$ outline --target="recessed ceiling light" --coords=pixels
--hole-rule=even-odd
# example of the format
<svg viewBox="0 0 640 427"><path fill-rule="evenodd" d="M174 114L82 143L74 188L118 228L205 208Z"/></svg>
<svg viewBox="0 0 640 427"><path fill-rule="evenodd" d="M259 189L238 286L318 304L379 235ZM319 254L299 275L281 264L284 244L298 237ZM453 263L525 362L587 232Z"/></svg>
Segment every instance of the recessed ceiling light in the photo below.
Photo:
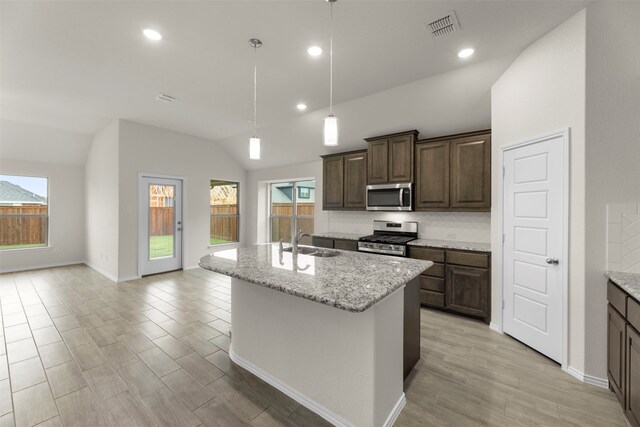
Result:
<svg viewBox="0 0 640 427"><path fill-rule="evenodd" d="M308 48L307 51L310 56L312 56L316 57L322 54L322 49L318 46L312 46Z"/></svg>
<svg viewBox="0 0 640 427"><path fill-rule="evenodd" d="M142 30L143 34L149 39L154 41L158 41L162 39L162 36L158 31L148 28Z"/></svg>
<svg viewBox="0 0 640 427"><path fill-rule="evenodd" d="M473 55L474 53L474 49L472 48L465 48L458 52L458 57L461 58L467 58Z"/></svg>
<svg viewBox="0 0 640 427"><path fill-rule="evenodd" d="M307 109L307 105L303 103L298 103L296 106L296 108L300 111L305 111Z"/></svg>

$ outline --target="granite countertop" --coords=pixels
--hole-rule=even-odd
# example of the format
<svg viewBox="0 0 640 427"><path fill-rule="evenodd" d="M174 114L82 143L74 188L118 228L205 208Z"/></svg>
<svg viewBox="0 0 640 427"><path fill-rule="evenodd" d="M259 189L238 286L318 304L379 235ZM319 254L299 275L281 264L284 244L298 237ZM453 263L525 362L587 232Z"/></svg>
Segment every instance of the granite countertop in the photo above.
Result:
<svg viewBox="0 0 640 427"><path fill-rule="evenodd" d="M432 262L412 259L375 255L349 251L339 251L339 256L323 258L306 255L298 255L297 260L288 252L279 253L278 244L267 244L242 248L225 250L202 257L199 264L203 268L269 288L351 312L362 312L403 286L431 266Z"/></svg>
<svg viewBox="0 0 640 427"><path fill-rule="evenodd" d="M335 232L322 232L320 233L313 233L312 236L316 237L320 237L333 239L352 240L359 240L359 238L365 236L366 234L353 233Z"/></svg>
<svg viewBox="0 0 640 427"><path fill-rule="evenodd" d="M606 277L628 293L630 295L640 303L640 274L634 273L629 273L613 271L607 271L605 274Z"/></svg>
<svg viewBox="0 0 640 427"><path fill-rule="evenodd" d="M432 239L417 239L408 243L409 246L418 246L439 248L448 249L453 249L473 251L484 252L491 252L491 247L490 243L470 242Z"/></svg>

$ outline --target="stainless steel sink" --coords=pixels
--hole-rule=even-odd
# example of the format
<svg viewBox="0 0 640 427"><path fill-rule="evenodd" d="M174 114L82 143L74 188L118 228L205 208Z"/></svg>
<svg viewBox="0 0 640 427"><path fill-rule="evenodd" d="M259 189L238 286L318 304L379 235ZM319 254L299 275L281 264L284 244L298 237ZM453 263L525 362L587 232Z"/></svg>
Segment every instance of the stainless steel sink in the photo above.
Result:
<svg viewBox="0 0 640 427"><path fill-rule="evenodd" d="M309 246L298 246L298 254L304 255L308 255L318 257L333 257L339 255L339 252L337 251L328 250ZM287 247L282 250L285 252L293 252L293 247Z"/></svg>

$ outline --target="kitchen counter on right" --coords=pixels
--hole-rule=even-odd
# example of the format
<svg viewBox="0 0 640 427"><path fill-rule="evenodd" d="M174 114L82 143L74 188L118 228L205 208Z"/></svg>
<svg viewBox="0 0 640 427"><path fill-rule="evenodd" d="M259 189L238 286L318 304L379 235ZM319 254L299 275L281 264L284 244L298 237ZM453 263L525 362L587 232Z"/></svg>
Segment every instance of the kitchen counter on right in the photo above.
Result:
<svg viewBox="0 0 640 427"><path fill-rule="evenodd" d="M444 240L432 239L417 239L408 243L409 246L416 246L449 249L465 250L469 251L486 252L491 252L491 244L489 243Z"/></svg>
<svg viewBox="0 0 640 427"><path fill-rule="evenodd" d="M606 277L625 291L632 297L637 301L640 302L640 274L635 273L631 273L612 271L607 271L605 274Z"/></svg>

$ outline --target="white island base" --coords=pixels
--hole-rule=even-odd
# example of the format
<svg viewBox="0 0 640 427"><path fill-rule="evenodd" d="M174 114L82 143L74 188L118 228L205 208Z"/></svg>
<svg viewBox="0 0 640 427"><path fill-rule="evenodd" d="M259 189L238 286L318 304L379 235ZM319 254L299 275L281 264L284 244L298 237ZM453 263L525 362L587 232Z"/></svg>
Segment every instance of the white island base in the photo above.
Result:
<svg viewBox="0 0 640 427"><path fill-rule="evenodd" d="M232 278L232 341L230 356L233 361L278 389L336 426L392 426L406 402L403 387L403 313L404 287L397 290L368 309L358 313L346 311L241 280Z"/></svg>

